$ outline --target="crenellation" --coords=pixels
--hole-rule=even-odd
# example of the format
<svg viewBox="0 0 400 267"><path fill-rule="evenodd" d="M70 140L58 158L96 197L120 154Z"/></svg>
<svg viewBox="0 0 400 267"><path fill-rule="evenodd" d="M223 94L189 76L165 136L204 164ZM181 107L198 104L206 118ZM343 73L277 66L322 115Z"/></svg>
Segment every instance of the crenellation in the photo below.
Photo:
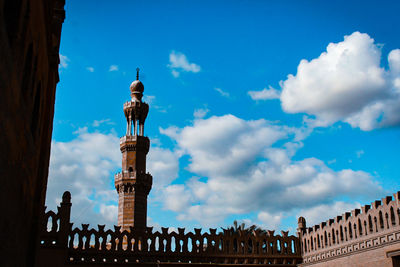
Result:
<svg viewBox="0 0 400 267"><path fill-rule="evenodd" d="M381 207L381 201L379 200L375 200L375 201L371 203L371 206L374 208L372 209L377 209L380 205Z"/></svg>
<svg viewBox="0 0 400 267"><path fill-rule="evenodd" d="M398 206L400 203L400 191L397 192L393 194L393 195Z"/></svg>
<svg viewBox="0 0 400 267"><path fill-rule="evenodd" d="M355 209L350 212L346 212L341 215L315 226L306 228L298 228L298 233L301 243L303 254L304 262L301 266L306 266L305 263L314 263L323 260L323 257L333 258L342 255L350 254L356 251L378 247L393 242L400 242L400 207L398 199L399 192L394 194L394 198L390 197L386 197L381 200L377 200L368 205L363 206L361 209Z"/></svg>
<svg viewBox="0 0 400 267"><path fill-rule="evenodd" d="M389 203L393 200L392 196L387 196L383 198L382 197L381 201L385 207L386 206L390 204Z"/></svg>
<svg viewBox="0 0 400 267"><path fill-rule="evenodd" d="M352 217L354 217L358 216L361 212L361 210L359 209L355 209L351 211Z"/></svg>
<svg viewBox="0 0 400 267"><path fill-rule="evenodd" d="M371 206L369 205L364 205L362 208L362 213L365 214L371 209Z"/></svg>
<svg viewBox="0 0 400 267"><path fill-rule="evenodd" d="M267 230L267 233L269 237L274 237L275 235L275 230Z"/></svg>

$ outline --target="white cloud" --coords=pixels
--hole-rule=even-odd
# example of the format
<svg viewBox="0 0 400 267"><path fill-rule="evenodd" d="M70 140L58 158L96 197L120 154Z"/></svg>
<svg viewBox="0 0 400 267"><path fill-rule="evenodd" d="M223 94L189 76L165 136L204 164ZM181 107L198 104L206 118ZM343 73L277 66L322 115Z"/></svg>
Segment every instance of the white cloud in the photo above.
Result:
<svg viewBox="0 0 400 267"><path fill-rule="evenodd" d="M301 216L305 218L307 226L310 227L319 223L343 214L352 210L356 208L360 208L361 204L357 202L349 203L341 201L338 201L333 203L328 204L324 204L318 205L307 209L303 209L297 214L297 218Z"/></svg>
<svg viewBox="0 0 400 267"><path fill-rule="evenodd" d="M364 150L358 150L360 151L356 151L357 158L359 158L365 153Z"/></svg>
<svg viewBox="0 0 400 267"><path fill-rule="evenodd" d="M292 158L302 145L301 140L306 136L300 129L277 125L265 120L246 121L232 115L214 116L207 119L195 119L191 125L182 128L172 127L159 131L174 140L177 145L173 150L152 145L148 157L148 169L154 178L153 192L157 192L155 202L162 201L165 209L175 212L179 221L196 221L205 226L218 226L227 216L248 214L257 211L257 217L264 227L276 229L283 219L299 209L307 216L320 205L329 205L335 202L338 197L345 197L352 201L360 196L375 196L382 193L382 188L374 181L374 177L364 171L344 170L333 170L320 160L313 158L298 160ZM76 131L77 137L69 142L52 142L50 171L47 195L47 205L54 210L65 190L69 190L73 197L72 220L75 224L85 223L98 224L96 223L116 224L117 204L118 195L112 185L114 173L120 168L121 156L119 149L119 140L115 133L88 132L87 127ZM182 156L187 156L189 164L185 169L193 173L193 177L180 184L170 184L178 177L179 161Z"/></svg>
<svg viewBox="0 0 400 267"><path fill-rule="evenodd" d="M143 97L143 101L148 103L149 104L153 103L156 97L152 95L144 95Z"/></svg>
<svg viewBox="0 0 400 267"><path fill-rule="evenodd" d="M230 97L230 94L228 92L224 91L220 88L213 88L222 96L228 98Z"/></svg>
<svg viewBox="0 0 400 267"><path fill-rule="evenodd" d="M280 97L280 92L270 86L269 85L269 89L265 88L263 90L259 91L248 91L249 96L254 100L264 100L279 99Z"/></svg>
<svg viewBox="0 0 400 267"><path fill-rule="evenodd" d="M176 78L180 76L180 72L189 72L196 73L200 72L201 68L200 66L194 63L190 63L187 58L183 53L179 52L172 51L169 56L169 61L171 63L167 65L171 70L172 75Z"/></svg>
<svg viewBox="0 0 400 267"><path fill-rule="evenodd" d="M335 159L331 159L333 160L330 160L327 162L329 166L330 165L335 163L338 161Z"/></svg>
<svg viewBox="0 0 400 267"><path fill-rule="evenodd" d="M193 126L188 126L176 132L177 128L172 128L165 130L161 130L161 132L173 137L178 144L180 149L191 155L192 159L189 169L193 172L203 175L240 172L243 166L250 162L268 146L287 135L277 127L268 124L265 120L249 121L242 120L232 115L226 115L221 117L214 116L205 120L199 119L195 121Z"/></svg>
<svg viewBox="0 0 400 267"><path fill-rule="evenodd" d="M353 127L358 127L362 130L368 130L400 124L400 70L400 49L392 50L388 57L390 70L386 70L380 66L381 58L381 49L369 35L356 32L352 34L344 37L344 41L337 43L330 43L326 51L317 58L309 61L303 59L298 66L296 76L288 75L288 78L280 83L282 88L281 101L283 110L289 113L306 113L315 117L314 126L327 126L339 121L347 122Z"/></svg>
<svg viewBox="0 0 400 267"><path fill-rule="evenodd" d="M147 226L149 227L153 227L154 231L153 229L153 232L157 231L161 232L161 225L153 220L151 217L147 216Z"/></svg>
<svg viewBox="0 0 400 267"><path fill-rule="evenodd" d="M361 196L375 196L382 193L382 188L374 181L374 177L365 172L346 169L336 171L330 168L323 162L315 158L308 158L300 160L291 159L302 145L301 141L293 141L298 134L296 129L275 125L264 120L246 121L231 115L227 115L219 117L214 116L207 119L196 119L192 125L181 128L176 127L159 130L170 137L177 143L177 148L182 154L189 156L189 164L186 169L199 177L207 177L206 180L194 177L181 184L168 187L163 196L164 207L177 213L177 220L193 220L199 222L204 226L217 226L229 215L241 215L255 212L259 213L258 219L269 227L276 228L283 217L290 215L293 211L322 204L334 203L336 198L345 196L351 200ZM284 145L275 146L278 141ZM270 225L265 221L271 220Z"/></svg>
<svg viewBox="0 0 400 267"><path fill-rule="evenodd" d="M102 124L113 125L116 124L110 120L112 119L105 119L101 120L94 120L92 124L93 127L98 127Z"/></svg>
<svg viewBox="0 0 400 267"><path fill-rule="evenodd" d="M118 71L119 69L118 65L112 65L109 67L109 71L111 72L114 71Z"/></svg>
<svg viewBox="0 0 400 267"><path fill-rule="evenodd" d="M94 225L105 223L109 225L116 224L115 207L118 197L115 189L111 187L114 172L116 172L120 166L121 162L121 155L119 149L119 138L113 133L105 134L97 132L88 132L86 127L77 131L77 137L69 142L52 142L48 185L46 196L46 204L50 209L54 210L59 203L63 192L67 190L71 192L72 196L72 220L75 224L86 223L90 223Z"/></svg>
<svg viewBox="0 0 400 267"><path fill-rule="evenodd" d="M113 186L114 174L120 170L122 158L119 148L119 139L115 132L109 133L91 132L85 127L76 131L76 138L68 142L52 142L49 176L46 200L46 205L52 210L56 210L56 206L60 203L63 192L69 190L72 195L72 216L71 221L78 225L82 223L90 223L91 225L104 224L111 226L117 223L118 194ZM179 167L179 154L170 150L152 146L147 157L147 169L154 176L153 190L160 190L177 178ZM110 123L109 119L94 122L93 126L97 127L103 123Z"/></svg>
<svg viewBox="0 0 400 267"><path fill-rule="evenodd" d="M165 201L165 207L170 210L175 211L181 211L187 209L189 206L191 197L190 192L187 191L183 185L171 185L167 187L166 187L164 191Z"/></svg>
<svg viewBox="0 0 400 267"><path fill-rule="evenodd" d="M270 214L270 213L262 211L257 215L258 220L262 222L262 228L267 229L275 230L281 228L279 227L283 218L283 213Z"/></svg>
<svg viewBox="0 0 400 267"><path fill-rule="evenodd" d="M60 64L60 68L65 68L63 69L67 68L68 64L69 60L70 61L68 57L64 55L60 54L59 53Z"/></svg>
<svg viewBox="0 0 400 267"><path fill-rule="evenodd" d="M388 56L388 60L390 69L394 75L396 75L400 74L400 49L395 49L390 52Z"/></svg>
<svg viewBox="0 0 400 267"><path fill-rule="evenodd" d="M92 67L87 67L86 70L88 70L90 72L94 72L94 68Z"/></svg>
<svg viewBox="0 0 400 267"><path fill-rule="evenodd" d="M174 70L171 71L171 72L174 77L176 78L180 76L180 73L178 71Z"/></svg>
<svg viewBox="0 0 400 267"><path fill-rule="evenodd" d="M200 108L195 110L194 111L193 116L197 119L199 119L204 118L209 111L209 109L205 108Z"/></svg>
<svg viewBox="0 0 400 267"><path fill-rule="evenodd" d="M156 190L161 189L170 183L177 178L178 174L179 166L179 154L168 149L165 149L160 147L156 147L152 146L147 157L147 166L148 170L152 175L154 177L153 182L153 188Z"/></svg>
<svg viewBox="0 0 400 267"><path fill-rule="evenodd" d="M115 222L118 215L118 205L109 205L101 204L100 207L100 213L103 217L104 218L109 222Z"/></svg>

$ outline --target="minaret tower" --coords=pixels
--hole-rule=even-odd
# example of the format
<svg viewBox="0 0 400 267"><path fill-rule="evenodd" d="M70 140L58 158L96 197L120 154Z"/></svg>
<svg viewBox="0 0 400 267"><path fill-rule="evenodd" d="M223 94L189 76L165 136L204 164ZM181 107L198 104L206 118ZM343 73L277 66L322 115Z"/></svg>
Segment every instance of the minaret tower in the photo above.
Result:
<svg viewBox="0 0 400 267"><path fill-rule="evenodd" d="M146 172L146 156L149 150L150 141L148 137L144 136L144 123L148 113L149 105L142 101L144 87L141 81L139 81L139 69L137 69L137 75L136 79L130 86L131 96L131 100L125 103L123 107L125 116L127 121L127 128L126 135L120 138L120 148L122 155L122 172L115 174L115 187L119 195L118 210L118 225L121 226L121 230L129 230L131 226L142 230L146 228L147 212L147 198L152 186L152 176Z"/></svg>

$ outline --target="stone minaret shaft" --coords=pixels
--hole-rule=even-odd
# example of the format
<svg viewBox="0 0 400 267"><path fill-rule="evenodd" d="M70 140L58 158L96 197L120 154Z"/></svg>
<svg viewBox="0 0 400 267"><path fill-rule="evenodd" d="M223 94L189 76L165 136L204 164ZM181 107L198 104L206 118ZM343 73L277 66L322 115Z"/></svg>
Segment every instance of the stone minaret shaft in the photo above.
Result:
<svg viewBox="0 0 400 267"><path fill-rule="evenodd" d="M146 172L146 156L149 150L150 142L149 138L144 135L144 123L148 113L149 108L148 104L142 101L144 87L140 80L137 73L137 80L132 83L130 87L132 99L124 104L124 112L127 122L127 128L126 135L120 138L120 148L122 155L122 171L115 175L115 186L119 195L118 212L118 225L121 226L121 230L129 230L131 226L137 229L145 229L147 217L147 198L152 186L152 176Z"/></svg>

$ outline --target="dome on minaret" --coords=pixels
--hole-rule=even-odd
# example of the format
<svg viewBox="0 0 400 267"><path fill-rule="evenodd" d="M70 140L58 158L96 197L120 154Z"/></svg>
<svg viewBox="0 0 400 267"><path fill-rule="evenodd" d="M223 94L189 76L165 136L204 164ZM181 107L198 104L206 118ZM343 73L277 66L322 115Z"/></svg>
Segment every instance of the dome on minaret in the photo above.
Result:
<svg viewBox="0 0 400 267"><path fill-rule="evenodd" d="M139 79L139 68L137 68L137 75L136 80L131 83L130 88L132 99L135 99L141 101L143 94L144 90L144 86L142 82Z"/></svg>
<svg viewBox="0 0 400 267"><path fill-rule="evenodd" d="M141 81L137 80L136 80L132 82L130 86L130 89L132 93L134 92L138 92L143 93L144 89L144 86Z"/></svg>

